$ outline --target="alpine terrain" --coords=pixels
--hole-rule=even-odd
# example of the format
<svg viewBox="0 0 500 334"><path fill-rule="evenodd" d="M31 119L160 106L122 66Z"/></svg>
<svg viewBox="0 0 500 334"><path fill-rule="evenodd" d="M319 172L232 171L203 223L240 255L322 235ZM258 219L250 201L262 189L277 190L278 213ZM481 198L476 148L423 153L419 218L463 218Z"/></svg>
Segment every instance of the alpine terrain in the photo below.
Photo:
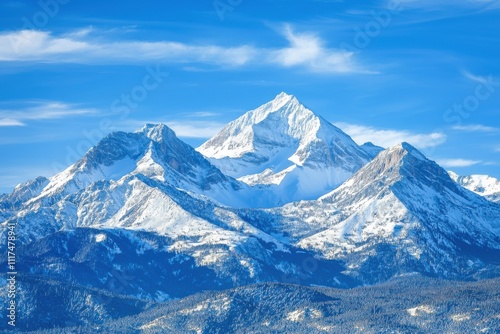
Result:
<svg viewBox="0 0 500 334"><path fill-rule="evenodd" d="M463 187L483 196L491 201L500 202L500 180L490 176L486 175L480 175L460 176L453 172L449 171L448 173L452 179Z"/></svg>
<svg viewBox="0 0 500 334"><path fill-rule="evenodd" d="M148 124L134 133L114 132L104 138L78 161L50 179L40 177L17 186L11 194L0 195L0 229L3 236L15 230L16 328L20 332L59 333L115 332L120 333L302 333L476 332L497 333L500 329L500 209L498 180L484 176L460 177L443 169L406 142L386 149L370 144L358 145L347 134L301 104L295 97L282 92L274 99L229 123L215 136L196 149L181 141L168 126ZM8 276L0 277L0 298L6 306L10 301ZM8 268L8 238L1 238L3 268ZM11 329L7 312L0 312L0 329Z"/></svg>

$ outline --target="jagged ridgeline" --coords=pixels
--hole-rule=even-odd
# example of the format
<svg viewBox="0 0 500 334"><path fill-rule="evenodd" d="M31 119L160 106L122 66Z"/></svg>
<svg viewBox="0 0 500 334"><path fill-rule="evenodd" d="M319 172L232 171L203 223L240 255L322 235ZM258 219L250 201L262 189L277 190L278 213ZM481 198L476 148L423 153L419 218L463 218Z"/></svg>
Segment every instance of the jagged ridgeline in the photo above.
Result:
<svg viewBox="0 0 500 334"><path fill-rule="evenodd" d="M301 104L295 97L282 93L273 100L237 118L196 150L183 142L166 126L149 124L134 133L117 132L109 134L76 163L49 179L41 177L17 186L12 193L0 196L0 217L2 232L6 235L9 226L16 226L18 329L25 331L60 327L60 332L97 331L119 332L120 325L128 332L221 332L325 332L340 333L380 331L427 332L431 329L470 332L473 328L497 331L500 314L498 278L500 274L500 212L498 180L483 176L460 177L439 167L407 142L385 149L369 143L359 146L347 134ZM0 290L0 298L7 302L7 289ZM7 324L5 312L0 314L1 327ZM351 290L331 290L367 286L376 286ZM0 284L5 287L8 282L2 278ZM6 250L5 237L0 242Z"/></svg>

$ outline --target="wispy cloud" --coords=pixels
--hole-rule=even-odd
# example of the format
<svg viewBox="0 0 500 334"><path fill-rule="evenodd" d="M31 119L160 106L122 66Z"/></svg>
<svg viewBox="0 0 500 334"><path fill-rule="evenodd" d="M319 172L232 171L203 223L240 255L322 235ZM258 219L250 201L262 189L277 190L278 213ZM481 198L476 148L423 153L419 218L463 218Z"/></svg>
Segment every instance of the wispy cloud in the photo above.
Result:
<svg viewBox="0 0 500 334"><path fill-rule="evenodd" d="M464 77L476 83L478 83L482 85L490 87L492 85L498 84L498 80L491 74L487 76L482 76L471 73L467 71L463 71L462 73Z"/></svg>
<svg viewBox="0 0 500 334"><path fill-rule="evenodd" d="M295 33L290 25L285 25L282 34L286 38L290 45L282 49L272 52L272 56L271 60L285 67L302 66L317 72L337 72L342 73L362 71L355 66L353 59L353 53L347 52L343 52L337 49L330 49L325 46L323 40L313 33Z"/></svg>
<svg viewBox="0 0 500 334"><path fill-rule="evenodd" d="M189 116L194 117L205 118L210 117L214 117L222 115L220 113L204 111L199 111L201 112L194 112L189 115Z"/></svg>
<svg viewBox="0 0 500 334"><path fill-rule="evenodd" d="M56 37L46 31L24 30L0 34L0 61L29 61L52 62L103 62L107 63L115 61L132 62L155 60L176 61L185 63L195 61L217 64L236 65L243 65L251 59L255 51L251 46L221 47L213 45L191 45L183 43L167 41L150 42L136 41L117 41L109 42L93 40L85 34L71 34L61 37Z"/></svg>
<svg viewBox="0 0 500 334"><path fill-rule="evenodd" d="M209 138L213 136L219 132L225 125L225 123L214 122L194 121L173 121L164 123L168 126L175 132L178 137L185 138Z"/></svg>
<svg viewBox="0 0 500 334"><path fill-rule="evenodd" d="M498 7L499 1L497 0L461 0L457 1L435 0L398 0L402 5L408 8L417 8L429 10L439 10L437 9L445 10L451 7L465 8L488 9L493 9Z"/></svg>
<svg viewBox="0 0 500 334"><path fill-rule="evenodd" d="M186 119L166 120L126 120L120 124L120 128L126 129L132 131L139 129L145 125L143 124L158 124L162 123L165 124L175 132L177 137L184 138L204 138L208 139L218 133L226 124L221 122L205 120L194 120L187 118Z"/></svg>
<svg viewBox="0 0 500 334"><path fill-rule="evenodd" d="M69 117L87 115L93 115L97 113L97 109L85 108L81 108L75 105L65 103L57 101L37 101L31 102L28 105L13 109L0 109L0 126L26 126L26 121L35 120L59 119Z"/></svg>
<svg viewBox="0 0 500 334"><path fill-rule="evenodd" d="M362 144L366 142L371 142L377 145L387 148L398 144L402 142L407 142L420 149L434 147L443 144L446 140L447 136L443 133L439 132L423 133L416 133L406 130L384 129L378 129L373 127L339 122L334 124L352 137L358 144Z"/></svg>
<svg viewBox="0 0 500 334"><path fill-rule="evenodd" d="M445 168L467 167L474 165L476 165L482 163L482 161L478 160L474 160L462 159L458 158L460 159L436 159L436 162L441 166Z"/></svg>
<svg viewBox="0 0 500 334"><path fill-rule="evenodd" d="M471 124L473 125L459 126L453 126L452 129L454 130L466 132L482 132L487 133L496 132L500 131L500 129L493 127L477 124Z"/></svg>
<svg viewBox="0 0 500 334"><path fill-rule="evenodd" d="M499 162L493 161L489 161L481 163L486 166L499 166L500 164Z"/></svg>
<svg viewBox="0 0 500 334"><path fill-rule="evenodd" d="M371 72L362 69L354 63L354 54L335 49L328 48L323 40L314 33L295 33L290 25L286 25L281 32L289 45L281 48L262 48L245 44L233 46L222 46L214 44L194 44L172 41L105 40L93 37L91 28L82 29L75 32L57 36L47 31L24 30L20 31L0 32L0 61L7 62L52 62L113 64L118 62L134 64L149 61L185 64L198 64L227 67L239 67L251 64L258 65L289 67L301 67L311 71L323 73ZM187 70L198 70L197 66L183 66Z"/></svg>
<svg viewBox="0 0 500 334"><path fill-rule="evenodd" d="M58 56L66 55L79 52L86 51L91 47L88 43L78 41L69 37L54 37L48 32L29 30L21 30L23 31L5 32L0 35L0 61L34 61L38 60L43 61L57 61Z"/></svg>
<svg viewBox="0 0 500 334"><path fill-rule="evenodd" d="M0 127L4 127L19 126L25 126L26 124L18 120L10 118L0 118Z"/></svg>

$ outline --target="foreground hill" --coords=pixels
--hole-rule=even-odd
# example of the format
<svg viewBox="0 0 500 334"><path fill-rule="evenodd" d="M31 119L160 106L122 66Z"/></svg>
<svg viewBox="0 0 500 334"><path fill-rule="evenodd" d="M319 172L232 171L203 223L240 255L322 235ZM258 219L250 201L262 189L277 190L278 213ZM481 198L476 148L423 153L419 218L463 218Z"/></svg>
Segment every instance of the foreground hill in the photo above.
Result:
<svg viewBox="0 0 500 334"><path fill-rule="evenodd" d="M495 279L471 283L435 280L412 275L398 278L377 286L343 290L274 283L247 286L220 292L207 292L156 306L136 316L127 317L101 325L39 332L49 334L74 332L79 333L107 332L114 333L315 333L497 333L500 328L500 279Z"/></svg>

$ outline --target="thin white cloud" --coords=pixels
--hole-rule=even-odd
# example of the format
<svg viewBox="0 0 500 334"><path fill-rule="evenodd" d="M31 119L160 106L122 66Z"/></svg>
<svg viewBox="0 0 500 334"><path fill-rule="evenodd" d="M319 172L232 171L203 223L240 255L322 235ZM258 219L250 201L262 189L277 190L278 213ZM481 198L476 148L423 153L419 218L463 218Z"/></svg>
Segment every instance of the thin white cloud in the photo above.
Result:
<svg viewBox="0 0 500 334"><path fill-rule="evenodd" d="M213 64L236 65L243 65L253 57L254 49L248 46L228 47L222 47L211 45L190 45L182 43L166 41L151 42L135 41L112 42L94 41L87 36L89 32L72 34L68 34L63 37L56 37L46 31L24 30L0 34L0 61L28 61L51 62L114 62L118 61L131 62L158 60L185 62L199 61Z"/></svg>
<svg viewBox="0 0 500 334"><path fill-rule="evenodd" d="M26 124L18 120L10 118L0 118L0 127L4 127L21 126L25 126Z"/></svg>
<svg viewBox="0 0 500 334"><path fill-rule="evenodd" d="M218 133L227 123L223 123L214 121L208 121L185 119L179 119L170 121L160 120L127 120L120 123L119 128L134 131L141 128L146 124L158 124L162 123L165 124L175 132L177 137L184 138L204 138L208 139Z"/></svg>
<svg viewBox="0 0 500 334"><path fill-rule="evenodd" d="M435 0L396 0L403 6L409 8L418 8L430 10L439 10L437 9L445 10L450 8L448 7L470 8L487 9L491 9L498 8L499 0L461 0L457 1Z"/></svg>
<svg viewBox="0 0 500 334"><path fill-rule="evenodd" d="M446 168L467 167L479 164L483 161L478 160L474 160L462 159L458 158L460 159L436 159L436 162L441 166L445 168Z"/></svg>
<svg viewBox="0 0 500 334"><path fill-rule="evenodd" d="M288 67L297 66L302 66L316 72L333 72L344 73L362 71L354 66L353 53L335 49L330 49L326 47L324 41L316 35L312 33L295 33L290 25L286 25L282 31L283 35L289 43L289 47L282 48L271 53L271 62L275 62L282 66Z"/></svg>
<svg viewBox="0 0 500 334"><path fill-rule="evenodd" d="M478 75L476 75L466 71L464 71L462 72L463 76L472 81L479 83L483 85L487 85L488 83L488 78L482 77Z"/></svg>
<svg viewBox="0 0 500 334"><path fill-rule="evenodd" d="M219 132L226 124L217 122L191 121L172 121L164 123L168 126L175 132L178 137L185 138L209 138L213 136Z"/></svg>
<svg viewBox="0 0 500 334"><path fill-rule="evenodd" d="M214 112L210 112L206 111L207 112L200 111L202 112L194 112L189 115L189 116L194 117L204 118L209 117L214 117L219 116L222 114Z"/></svg>
<svg viewBox="0 0 500 334"><path fill-rule="evenodd" d="M367 142L371 142L377 145L387 148L398 144L402 142L407 142L420 149L434 147L442 144L446 141L447 137L444 133L439 132L423 133L414 133L407 130L383 129L378 129L373 127L346 123L339 122L334 124L351 136L359 145Z"/></svg>
<svg viewBox="0 0 500 334"><path fill-rule="evenodd" d="M500 9L500 1L496 0L484 0L485 3L487 3L487 6L483 9L486 10L493 10ZM477 0L479 1L481 0Z"/></svg>
<svg viewBox="0 0 500 334"><path fill-rule="evenodd" d="M22 126L26 125L26 121L33 120L39 120L58 119L75 116L90 115L96 114L98 110L87 108L80 108L74 105L69 104L57 101L39 101L30 103L30 106L26 106L14 109L0 109L0 126Z"/></svg>
<svg viewBox="0 0 500 334"><path fill-rule="evenodd" d="M77 38L79 38L87 36L94 32L95 30L92 26L88 26L90 27L80 29L75 31L73 31L67 34L66 37Z"/></svg>
<svg viewBox="0 0 500 334"><path fill-rule="evenodd" d="M492 84L493 79L494 79L492 75L489 75L489 77L484 77L477 75L471 73L467 71L464 71L462 72L464 77L474 82L484 85L488 86Z"/></svg>
<svg viewBox="0 0 500 334"><path fill-rule="evenodd" d="M324 41L314 33L295 33L288 24L281 33L290 45L281 48L260 48L250 45L222 46L211 44L200 45L171 41L146 41L131 40L113 41L94 38L90 27L63 35L57 36L47 31L24 30L20 31L0 32L0 61L47 62L90 63L108 64L113 63L129 63L134 64L149 61L153 61L186 64L201 64L228 67L238 67L250 64L263 65L278 65L284 67L302 67L310 71L325 73L339 73L356 72L373 73L359 68L354 62L354 57L352 53L326 47ZM185 70L198 70L196 66L185 66Z"/></svg>
<svg viewBox="0 0 500 334"><path fill-rule="evenodd" d="M500 163L495 161L490 161L486 162L483 162L483 165L488 166L496 166L500 165Z"/></svg>
<svg viewBox="0 0 500 334"><path fill-rule="evenodd" d="M80 52L87 51L92 47L87 43L78 41L69 37L60 38L51 36L48 32L29 30L23 30L0 34L0 61L28 61L32 60L51 61L56 61L58 56Z"/></svg>
<svg viewBox="0 0 500 334"><path fill-rule="evenodd" d="M487 133L496 132L500 130L500 129L493 127L477 124L472 124L474 125L458 126L453 126L452 129L454 130L466 132L483 132Z"/></svg>

